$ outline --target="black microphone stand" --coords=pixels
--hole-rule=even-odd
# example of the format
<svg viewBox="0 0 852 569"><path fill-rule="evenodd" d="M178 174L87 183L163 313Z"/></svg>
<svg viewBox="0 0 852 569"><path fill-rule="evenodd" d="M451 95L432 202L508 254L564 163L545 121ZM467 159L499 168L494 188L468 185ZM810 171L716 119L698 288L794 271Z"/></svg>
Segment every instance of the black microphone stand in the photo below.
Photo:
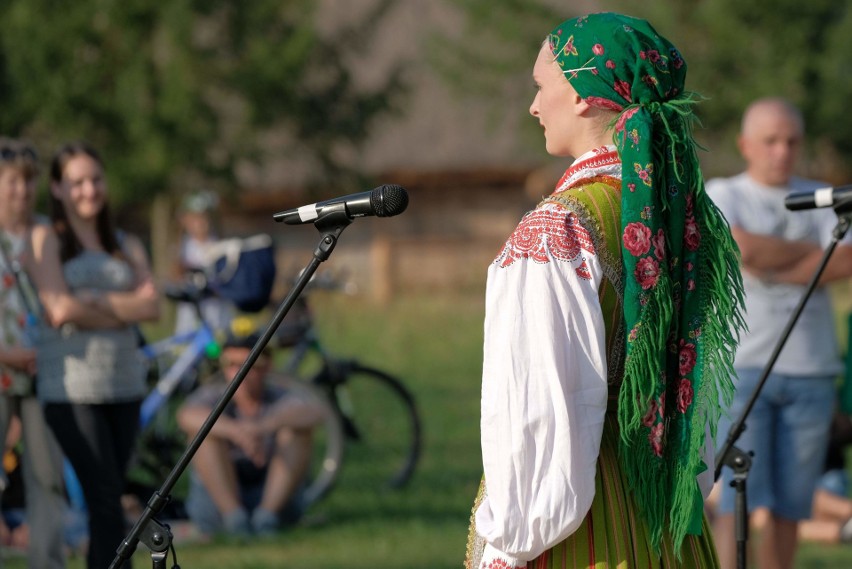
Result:
<svg viewBox="0 0 852 569"><path fill-rule="evenodd" d="M843 239L852 221L852 200L848 200L835 206L835 210L838 216L838 222L833 230L831 242L825 251L818 267L782 333L764 369L757 385L736 422L732 424L725 442L715 458L716 463L714 480L718 480L723 466L729 466L734 472L731 486L735 488L735 535L737 546L737 568L743 569L747 567L748 514L746 484L748 474L752 461L752 452L746 453L734 445L746 428L745 422L755 403L779 356L803 310L806 303L817 286L827 264L839 241Z"/></svg>
<svg viewBox="0 0 852 569"><path fill-rule="evenodd" d="M170 493L198 449L285 317L322 262L327 260L337 243L340 234L352 221L342 203L338 207L326 207L314 224L322 235L311 260L299 276L291 290L278 308L272 319L206 420L188 446L159 489L151 497L141 515L116 551L116 556L108 568L117 569L131 558L140 540L150 549L154 569L165 569L169 549L174 553L171 533L168 526L157 521L154 516L160 513L170 499Z"/></svg>

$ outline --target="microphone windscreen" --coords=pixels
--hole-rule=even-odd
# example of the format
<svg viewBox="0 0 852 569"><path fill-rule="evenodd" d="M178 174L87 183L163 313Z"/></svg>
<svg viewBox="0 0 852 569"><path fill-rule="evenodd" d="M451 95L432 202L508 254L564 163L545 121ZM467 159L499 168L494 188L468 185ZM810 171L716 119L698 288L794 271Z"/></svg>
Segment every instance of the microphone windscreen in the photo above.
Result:
<svg viewBox="0 0 852 569"><path fill-rule="evenodd" d="M380 217L388 217L397 215L405 211L408 205L409 200L407 191L400 186L392 184L385 184L374 190L371 195L371 205L376 215Z"/></svg>

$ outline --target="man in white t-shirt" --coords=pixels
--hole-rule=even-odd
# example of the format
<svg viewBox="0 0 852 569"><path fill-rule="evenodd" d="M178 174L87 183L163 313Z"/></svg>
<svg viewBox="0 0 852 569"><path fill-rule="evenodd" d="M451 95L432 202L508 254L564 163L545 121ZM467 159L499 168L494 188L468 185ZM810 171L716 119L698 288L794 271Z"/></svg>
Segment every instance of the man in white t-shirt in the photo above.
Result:
<svg viewBox="0 0 852 569"><path fill-rule="evenodd" d="M748 332L742 337L735 359L737 392L727 422L720 423L717 442L720 446L756 389L762 372L815 272L838 219L831 208L789 212L783 202L789 192L811 191L825 184L792 176L803 139L804 125L800 111L779 97L756 100L745 110L738 146L747 164L746 171L734 177L710 180L705 188L727 218L741 252L746 302ZM835 378L843 371L828 290L819 285L806 304L746 421L747 428L737 442L738 448L755 453L747 481L749 511L766 507L771 515L757 554L760 567L792 568L796 549L798 521L809 518L813 492L824 465L825 452L835 400ZM722 479L722 494L714 533L722 567L735 568L734 490L730 485L732 471L725 467ZM852 277L852 245L848 238L836 248L819 284Z"/></svg>

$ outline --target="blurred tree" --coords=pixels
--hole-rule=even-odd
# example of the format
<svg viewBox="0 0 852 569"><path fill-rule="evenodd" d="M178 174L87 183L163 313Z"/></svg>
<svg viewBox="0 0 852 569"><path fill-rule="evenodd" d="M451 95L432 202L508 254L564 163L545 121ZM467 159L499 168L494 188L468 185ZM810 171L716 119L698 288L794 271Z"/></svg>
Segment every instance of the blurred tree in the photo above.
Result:
<svg viewBox="0 0 852 569"><path fill-rule="evenodd" d="M692 0L663 0L641 3L629 0L609 0L565 10L564 4L550 0L456 0L452 2L464 15L465 25L461 34L440 34L433 43L434 62L452 84L468 92L482 94L513 73L528 72L547 31L560 21L587 11L616 11L647 19L682 50L689 65L688 87L708 97L699 110L706 130L698 135L713 142L713 149L726 144L731 151L743 109L755 98L772 95L785 96L804 110L810 148L814 150L812 175L836 179L852 175L852 131L844 121L852 88L852 3L833 0ZM490 82L470 81L470 69L480 69L479 76L490 76Z"/></svg>
<svg viewBox="0 0 852 569"><path fill-rule="evenodd" d="M391 110L404 82L396 69L380 85L367 89L357 87L347 67L347 58L367 48L370 30L387 12L394 0L378 0L364 17L331 37L321 37L314 23L315 3L311 0L171 0L162 3L145 0L87 0L69 3L52 0L4 0L0 5L0 108L0 133L31 138L41 147L51 149L67 139L85 138L104 153L115 197L127 205L149 200L151 195L170 189L205 186L221 189L232 186L239 166L262 163L283 148L269 149L270 140L286 139L284 151L299 158L318 177L352 178L357 171L348 156L366 139L373 120Z"/></svg>
<svg viewBox="0 0 852 569"><path fill-rule="evenodd" d="M666 0L665 4L676 18L666 24L665 29L671 29L690 62L691 87L709 97L702 114L705 124L730 140L734 139L743 110L754 99L764 96L784 96L801 108L805 117L808 145L811 151L809 174L824 178L842 178L852 174L852 164L843 163L852 155L852 132L844 123L848 97L852 92L852 64L848 61L852 48L852 3L833 0L812 0L806 3L792 0L705 0L688 7L683 3Z"/></svg>

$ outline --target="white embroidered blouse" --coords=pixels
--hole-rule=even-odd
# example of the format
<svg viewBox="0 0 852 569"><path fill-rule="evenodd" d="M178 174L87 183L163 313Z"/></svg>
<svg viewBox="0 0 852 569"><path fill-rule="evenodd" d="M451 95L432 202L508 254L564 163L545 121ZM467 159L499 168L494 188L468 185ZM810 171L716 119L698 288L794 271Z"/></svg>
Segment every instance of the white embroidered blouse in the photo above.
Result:
<svg viewBox="0 0 852 569"><path fill-rule="evenodd" d="M604 274L588 233L575 214L560 204L549 202L526 214L488 270L481 412L481 442L487 495L474 515L478 532L488 543L483 561L495 556L519 566L568 537L580 526L593 501L596 464L607 403L607 371L603 317L597 293ZM568 187L574 169L607 149L596 149L576 160L561 186ZM606 174L620 178L620 163L608 166ZM579 169L582 178L593 175L583 167Z"/></svg>

